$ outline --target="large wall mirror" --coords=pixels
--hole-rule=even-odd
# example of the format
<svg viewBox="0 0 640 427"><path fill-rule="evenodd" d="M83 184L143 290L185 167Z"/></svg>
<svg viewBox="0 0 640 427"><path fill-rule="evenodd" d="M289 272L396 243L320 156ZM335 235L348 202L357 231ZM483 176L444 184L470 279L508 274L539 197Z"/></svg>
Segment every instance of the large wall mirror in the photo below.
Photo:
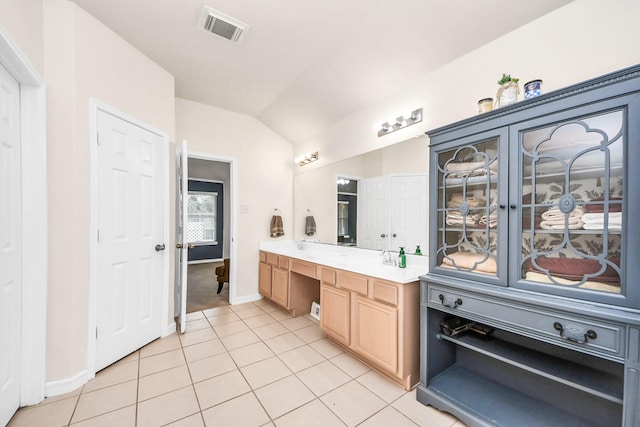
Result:
<svg viewBox="0 0 640 427"><path fill-rule="evenodd" d="M428 138L424 136L415 138L305 172L301 172L294 177L294 228L295 240L306 239L331 244L355 246L362 248L397 250L399 246L405 246L409 253L413 253L417 245L426 246L427 234L426 220L427 215ZM314 228L309 228L308 216L313 217ZM405 229L401 229L406 223L419 224ZM350 208L346 201L357 204L357 209ZM344 181L350 181L349 189L344 185ZM403 220L393 222L400 215ZM354 215L358 218L354 225Z"/></svg>

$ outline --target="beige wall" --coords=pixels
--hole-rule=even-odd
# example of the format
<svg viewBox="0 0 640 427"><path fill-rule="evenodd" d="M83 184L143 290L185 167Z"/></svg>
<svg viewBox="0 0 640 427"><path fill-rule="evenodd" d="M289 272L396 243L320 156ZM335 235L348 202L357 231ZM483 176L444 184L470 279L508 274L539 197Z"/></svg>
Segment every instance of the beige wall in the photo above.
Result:
<svg viewBox="0 0 640 427"><path fill-rule="evenodd" d="M269 227L274 208L278 208L282 213L285 235L279 239L293 239L293 178L292 145L254 118L182 99L176 99L176 136L178 140L187 139L189 152L205 153L235 159L237 167L236 192L237 196L236 211L237 222L236 227L237 268L236 295L239 299L250 299L258 296L258 250L260 241L270 240Z"/></svg>
<svg viewBox="0 0 640 427"><path fill-rule="evenodd" d="M43 0L2 0L0 3L0 25L10 36L14 43L18 46L20 51L26 56L31 64L42 77L44 73L43 44Z"/></svg>
<svg viewBox="0 0 640 427"><path fill-rule="evenodd" d="M295 156L305 152L319 151L321 160L309 168L320 167L326 164L411 138L426 131L477 114L477 100L487 97L494 97L498 88L497 81L503 72L519 77L522 83L538 78L544 81L543 90L546 92L626 67L640 63L640 51L633 42L640 39L640 2L636 0L615 0L604 3L600 0L577 0L520 28L412 82L407 82L406 89L356 112L322 133L305 141L293 151ZM380 138L373 127L404 111L424 107L424 118L422 122ZM428 47L422 50L419 42L416 46L416 55L428 55Z"/></svg>
<svg viewBox="0 0 640 427"><path fill-rule="evenodd" d="M47 327L47 382L70 379L85 369L88 331L89 247L90 196L89 192L90 164L89 138L90 128L90 100L94 99L123 112L168 134L173 141L174 131L174 80L172 76L81 9L67 0L45 0L44 5L44 37L45 79L47 85L48 113L49 269Z"/></svg>

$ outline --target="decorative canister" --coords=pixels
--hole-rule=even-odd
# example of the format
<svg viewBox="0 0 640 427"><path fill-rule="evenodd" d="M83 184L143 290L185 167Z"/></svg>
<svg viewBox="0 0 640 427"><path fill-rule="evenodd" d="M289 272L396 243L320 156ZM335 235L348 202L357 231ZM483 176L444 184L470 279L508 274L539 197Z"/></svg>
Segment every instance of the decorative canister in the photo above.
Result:
<svg viewBox="0 0 640 427"><path fill-rule="evenodd" d="M497 98L496 107L502 107L513 104L518 101L519 87L516 80L512 80L508 82L501 85L497 93Z"/></svg>
<svg viewBox="0 0 640 427"><path fill-rule="evenodd" d="M478 101L478 113L484 113L490 111L492 111L493 107L493 98L485 98Z"/></svg>
<svg viewBox="0 0 640 427"><path fill-rule="evenodd" d="M542 80L534 80L525 84L524 87L525 94L524 95L525 99L527 99L535 97L540 95L541 93L542 84Z"/></svg>

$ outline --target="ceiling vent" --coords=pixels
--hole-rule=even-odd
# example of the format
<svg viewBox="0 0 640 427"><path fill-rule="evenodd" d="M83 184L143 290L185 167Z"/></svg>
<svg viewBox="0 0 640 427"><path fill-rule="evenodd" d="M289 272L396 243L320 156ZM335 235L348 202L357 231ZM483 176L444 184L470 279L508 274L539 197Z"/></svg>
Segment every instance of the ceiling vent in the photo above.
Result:
<svg viewBox="0 0 640 427"><path fill-rule="evenodd" d="M199 29L216 35L224 38L236 44L240 44L246 35L249 29L249 26L239 21L229 17L207 6L204 6L200 18L199 25Z"/></svg>

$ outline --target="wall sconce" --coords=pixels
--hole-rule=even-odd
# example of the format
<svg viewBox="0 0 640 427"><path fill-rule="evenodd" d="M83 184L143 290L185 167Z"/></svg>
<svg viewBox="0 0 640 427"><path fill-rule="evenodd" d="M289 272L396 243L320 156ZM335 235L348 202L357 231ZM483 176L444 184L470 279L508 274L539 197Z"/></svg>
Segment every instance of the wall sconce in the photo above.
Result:
<svg viewBox="0 0 640 427"><path fill-rule="evenodd" d="M314 162L318 160L318 153L317 151L312 153L307 153L298 157L294 159L294 162L298 164L299 166L303 166L312 162Z"/></svg>
<svg viewBox="0 0 640 427"><path fill-rule="evenodd" d="M419 122L422 121L422 108L419 108L408 113L402 116L400 116L392 120L382 123L378 132L378 136L380 137Z"/></svg>

